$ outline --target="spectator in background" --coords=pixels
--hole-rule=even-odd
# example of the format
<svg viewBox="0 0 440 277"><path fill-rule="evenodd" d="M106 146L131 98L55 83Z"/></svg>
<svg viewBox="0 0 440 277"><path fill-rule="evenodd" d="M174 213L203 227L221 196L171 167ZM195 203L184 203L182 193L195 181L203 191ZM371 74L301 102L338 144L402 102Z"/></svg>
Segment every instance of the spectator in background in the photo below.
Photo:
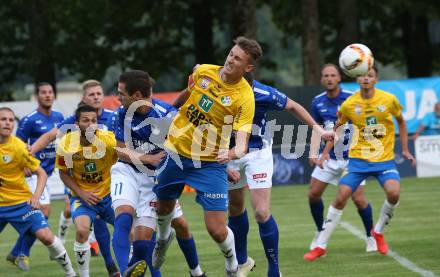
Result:
<svg viewBox="0 0 440 277"><path fill-rule="evenodd" d="M422 120L422 121L416 132L412 137L414 140L419 136L422 134L425 135L440 135L440 102L437 102L434 107L434 112L426 114Z"/></svg>

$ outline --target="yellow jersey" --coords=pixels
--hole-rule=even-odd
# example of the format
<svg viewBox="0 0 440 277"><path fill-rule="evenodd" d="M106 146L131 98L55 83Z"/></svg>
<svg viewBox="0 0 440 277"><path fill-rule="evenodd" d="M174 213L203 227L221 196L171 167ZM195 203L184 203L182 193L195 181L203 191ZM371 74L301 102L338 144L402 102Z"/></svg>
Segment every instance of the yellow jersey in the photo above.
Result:
<svg viewBox="0 0 440 277"><path fill-rule="evenodd" d="M359 91L355 93L344 101L338 113L338 119L339 125L351 121L355 130L351 142L349 157L361 159L371 162L379 162L388 161L394 159L395 127L392 116L396 117L401 116L402 108L396 96L382 90L376 89L374 95L371 99L363 99Z"/></svg>
<svg viewBox="0 0 440 277"><path fill-rule="evenodd" d="M6 143L0 144L0 206L11 206L23 203L29 200L32 196L32 194L27 183L26 182L24 172L24 168L28 168L32 171L36 171L40 165L40 161L30 154L24 142L15 136L10 136Z"/></svg>
<svg viewBox="0 0 440 277"><path fill-rule="evenodd" d="M218 154L218 149L228 149L232 130L250 133L252 129L252 124L255 108L254 95L251 87L243 77L238 83L232 85L224 83L220 76L220 66L204 64L197 67L189 78L188 85L188 89L190 96L178 113L171 125L165 145L169 149L185 157L203 161L215 161Z"/></svg>
<svg viewBox="0 0 440 277"><path fill-rule="evenodd" d="M116 139L112 132L101 130L97 130L92 144L88 146L81 146L80 141L80 131L72 132L67 134L62 137L57 147L56 162L56 167L62 170L70 172L78 186L85 191L92 191L99 190L94 193L102 199L110 193L110 171L113 164L117 162L116 145ZM72 191L73 197L77 195Z"/></svg>

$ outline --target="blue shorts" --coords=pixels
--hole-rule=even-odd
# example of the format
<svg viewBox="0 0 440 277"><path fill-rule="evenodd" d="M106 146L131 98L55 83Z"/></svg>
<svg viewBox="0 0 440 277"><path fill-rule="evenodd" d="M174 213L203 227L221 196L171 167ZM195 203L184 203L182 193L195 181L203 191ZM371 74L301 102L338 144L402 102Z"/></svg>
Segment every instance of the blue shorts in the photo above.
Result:
<svg viewBox="0 0 440 277"><path fill-rule="evenodd" d="M98 204L94 205L90 205L83 201L81 198L72 196L70 197L71 213L73 221L76 217L84 215L88 216L91 220L93 222L99 214L100 219L101 219L108 223L113 225L115 217L113 209L111 205L111 199L110 195L105 196Z"/></svg>
<svg viewBox="0 0 440 277"><path fill-rule="evenodd" d="M379 182L382 187L386 181L391 179L395 180L400 181L400 176L395 164L394 160L387 161L383 162L369 162L364 160L358 159L350 158L348 163L347 172L339 181L339 185L345 185L350 187L354 193L357 189L361 182L371 176L375 177Z"/></svg>
<svg viewBox="0 0 440 277"><path fill-rule="evenodd" d="M182 164L183 168L180 168L170 155L162 163L159 167L161 169L158 176L158 184L152 189L159 200L173 200L179 198L184 188L185 184L189 185L197 191L196 201L202 206L205 211L227 211L228 203L228 185L227 180L226 165L222 165L216 162L200 162L200 167L195 167L191 159L178 155Z"/></svg>
<svg viewBox="0 0 440 277"><path fill-rule="evenodd" d="M26 202L21 204L10 206L0 206L0 232L3 230L7 223L10 223L21 235L29 231L34 235L38 230L49 227L48 223L43 214L40 210L35 210Z"/></svg>

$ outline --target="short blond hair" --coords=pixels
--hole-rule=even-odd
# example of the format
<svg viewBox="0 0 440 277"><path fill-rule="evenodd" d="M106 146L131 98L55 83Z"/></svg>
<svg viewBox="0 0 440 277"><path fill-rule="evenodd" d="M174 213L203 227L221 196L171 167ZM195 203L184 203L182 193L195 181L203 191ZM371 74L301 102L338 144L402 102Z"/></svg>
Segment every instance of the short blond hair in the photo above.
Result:
<svg viewBox="0 0 440 277"><path fill-rule="evenodd" d="M92 79L90 79L85 81L82 83L82 87L84 94L86 90L87 89L91 87L100 86L101 86L101 83L99 81Z"/></svg>

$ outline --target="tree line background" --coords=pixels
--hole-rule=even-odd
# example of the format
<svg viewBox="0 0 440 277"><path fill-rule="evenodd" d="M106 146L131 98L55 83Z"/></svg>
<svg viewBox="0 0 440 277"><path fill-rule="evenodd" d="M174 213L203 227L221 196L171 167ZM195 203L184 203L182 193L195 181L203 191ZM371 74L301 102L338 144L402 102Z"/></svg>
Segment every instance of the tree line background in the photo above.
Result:
<svg viewBox="0 0 440 277"><path fill-rule="evenodd" d="M119 73L129 68L147 70L157 81L156 91L172 91L182 89L185 85L187 76L196 63L223 64L228 50L236 36L243 35L257 39L263 47L264 55L257 72L258 79L279 87L319 84L320 68L326 62L336 63L340 51L348 44L358 42L368 45L373 52L376 59L391 77L426 77L440 72L440 6L436 0L399 0L377 1L343 0L328 1L312 0L272 0L269 4L259 0L226 0L220 1L184 0L132 0L128 1L106 0L11 0L0 5L0 101L13 100L13 92L25 84L46 81L54 84L58 81L69 80L81 81L92 78L102 80L108 92L113 90Z"/></svg>

